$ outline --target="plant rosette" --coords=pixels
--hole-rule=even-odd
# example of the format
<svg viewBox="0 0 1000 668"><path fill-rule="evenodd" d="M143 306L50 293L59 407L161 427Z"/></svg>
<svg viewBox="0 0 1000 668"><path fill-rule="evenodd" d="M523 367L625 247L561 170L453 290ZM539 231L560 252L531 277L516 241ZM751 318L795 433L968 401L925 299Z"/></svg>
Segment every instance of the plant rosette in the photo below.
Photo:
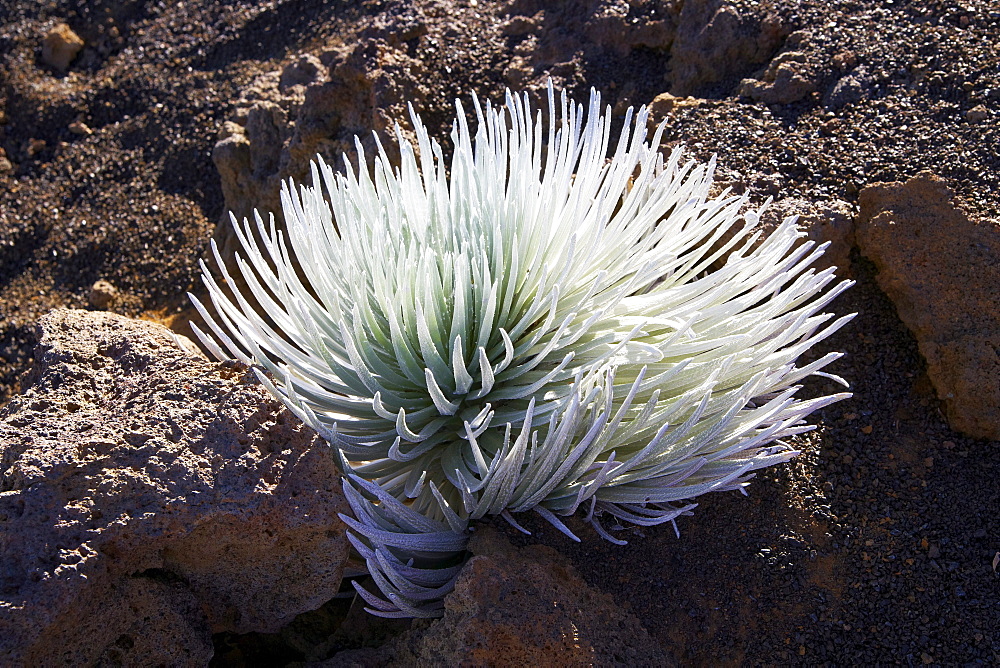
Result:
<svg viewBox="0 0 1000 668"><path fill-rule="evenodd" d="M458 100L450 165L411 107L416 146L395 130L401 159L394 168L380 142L371 168L358 141L358 163L336 172L319 157L312 167L312 187L285 183L280 194L286 229L260 217L233 223L243 250L235 261L248 294L225 289L201 264L215 313L191 297L214 336L195 331L218 359L236 358L254 367L261 382L297 416L325 438L338 462L353 516L342 516L378 590L357 587L375 615L406 617L439 617L464 561L470 521L498 514L523 531L515 515L532 510L574 540L580 540L561 519L577 514L603 538L621 544L623 528L670 523L695 507L691 500L710 491L743 490L755 470L787 461L798 453L781 439L812 429L804 420L813 411L850 396L847 392L805 400L795 396L803 379L823 372L840 354L833 351L799 367L796 359L851 319L820 312L851 283L835 283L834 269L811 268L825 248L803 240L792 216L761 242L753 229L761 210L745 212L746 198L709 195L713 166L683 160L681 148L661 154L662 122L647 142L648 110L629 111L615 140L596 91L584 109L549 86L547 117L531 110L527 96L507 95L504 107L484 106L474 97L475 134ZM213 242L213 251L224 283L236 286Z"/></svg>

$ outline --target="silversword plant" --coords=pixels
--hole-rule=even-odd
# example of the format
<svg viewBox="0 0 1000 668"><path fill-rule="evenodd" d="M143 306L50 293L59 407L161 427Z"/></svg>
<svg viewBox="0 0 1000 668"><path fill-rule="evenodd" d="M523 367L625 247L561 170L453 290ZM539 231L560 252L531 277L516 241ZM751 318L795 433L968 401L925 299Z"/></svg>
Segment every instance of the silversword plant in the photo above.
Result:
<svg viewBox="0 0 1000 668"><path fill-rule="evenodd" d="M253 364L261 383L331 444L354 516L342 518L379 591L359 590L376 615L438 616L461 567L471 521L497 514L521 529L515 515L532 510L574 540L579 540L561 518L577 514L602 537L620 544L625 527L670 523L694 507L690 500L709 491L742 490L756 469L787 461L797 453L780 439L811 429L803 421L810 412L850 395L843 393L807 400L796 398L798 383L840 356L832 352L799 367L796 358L849 321L820 312L848 283L833 285L834 271L810 269L824 247L813 248L789 218L761 243L750 231L759 216L741 198L709 195L713 166L684 162L679 148L665 158L659 149L664 124L646 141L647 109L628 113L617 138L595 92L586 110L549 88L547 121L522 98L509 93L502 108L474 101L475 135L458 101L450 165L411 108L416 147L396 131L401 160L394 168L380 143L371 169L358 142L358 167L346 160L338 174L319 158L312 168L313 187L285 184L281 196L286 232L255 214L255 223L233 221L245 254L236 261L248 294L226 290L202 267L216 315L193 300L215 337L197 333L214 355ZM213 245L221 276L230 287L236 285Z"/></svg>

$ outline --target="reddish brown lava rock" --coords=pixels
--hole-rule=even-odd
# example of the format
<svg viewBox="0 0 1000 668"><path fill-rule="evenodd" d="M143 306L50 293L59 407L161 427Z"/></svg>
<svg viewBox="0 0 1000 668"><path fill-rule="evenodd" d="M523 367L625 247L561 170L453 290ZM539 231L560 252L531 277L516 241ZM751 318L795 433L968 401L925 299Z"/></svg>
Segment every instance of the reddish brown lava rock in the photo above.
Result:
<svg viewBox="0 0 1000 668"><path fill-rule="evenodd" d="M653 642L636 617L622 609L610 595L595 590L583 581L566 559L550 548L536 545L518 549L489 527L481 527L469 544L474 555L460 574L455 590L445 600L445 616L439 620L415 624L413 628L381 651L392 666L433 665L517 666L664 665L663 651ZM350 665L343 655L329 665ZM351 658L363 664L361 656Z"/></svg>
<svg viewBox="0 0 1000 668"><path fill-rule="evenodd" d="M337 513L346 509L336 471L325 445L266 392L242 364L208 362L191 344L158 325L106 313L59 309L39 322L35 364L24 394L13 398L0 412L0 665L158 665L203 665L212 657L212 632L276 631L298 614L318 607L338 592L348 547Z"/></svg>
<svg viewBox="0 0 1000 668"><path fill-rule="evenodd" d="M43 39L41 56L43 61L61 72L66 72L71 62L85 45L84 40L65 23L59 23L50 30Z"/></svg>
<svg viewBox="0 0 1000 668"><path fill-rule="evenodd" d="M722 0L689 0L681 3L677 30L671 48L671 93L678 96L695 95L715 85L736 79L747 70L768 60L790 31L776 15L759 13L736 7Z"/></svg>
<svg viewBox="0 0 1000 668"><path fill-rule="evenodd" d="M764 73L763 80L746 79L740 84L739 92L750 99L767 104L789 104L801 100L816 90L813 71L809 64L807 55L799 52L786 52L774 58Z"/></svg>
<svg viewBox="0 0 1000 668"><path fill-rule="evenodd" d="M836 267L838 275L847 276L850 272L850 252L855 243L853 211L850 204L841 200L812 201L795 198L785 198L774 202L767 207L754 227L764 233L758 243L762 243L763 239L780 225L787 217L798 216L797 224L806 234L808 239L818 244L830 242L829 246L822 257L816 263L817 268Z"/></svg>
<svg viewBox="0 0 1000 668"><path fill-rule="evenodd" d="M914 333L938 396L944 401L952 428L978 438L1000 439L1000 310L1000 226L994 221L974 222L952 202L953 193L945 181L926 171L904 183L877 183L860 191L860 213L856 234L861 251L879 267L878 283L893 301L903 322Z"/></svg>

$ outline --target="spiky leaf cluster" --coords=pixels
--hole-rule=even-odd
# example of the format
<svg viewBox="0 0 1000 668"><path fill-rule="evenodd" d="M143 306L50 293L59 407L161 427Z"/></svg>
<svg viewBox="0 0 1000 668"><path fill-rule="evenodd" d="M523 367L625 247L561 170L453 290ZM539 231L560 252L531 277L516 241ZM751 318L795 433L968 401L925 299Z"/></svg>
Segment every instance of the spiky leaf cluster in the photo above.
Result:
<svg viewBox="0 0 1000 668"><path fill-rule="evenodd" d="M504 108L474 103L474 134L459 102L451 137L454 149L450 164L411 109L416 147L397 130L400 164L394 168L380 143L371 170L358 143L359 162L336 172L320 159L312 168L313 187L285 184L281 196L286 232L261 218L234 224L244 251L237 265L248 294L227 291L203 268L216 316L195 302L216 338L198 334L219 358L235 357L257 368L260 381L331 444L340 464L354 516L344 518L382 596L361 590L377 615L433 616L458 575L469 521L496 514L519 526L513 514L534 511L576 540L561 518L579 513L602 536L617 543L622 526L663 524L692 509L691 499L710 491L742 489L756 469L785 461L796 453L779 440L805 430L804 417L847 394L803 400L794 397L800 381L839 357L834 352L798 367L798 356L849 320L820 312L848 283L829 288L834 271L809 268L823 251L803 242L791 218L761 242L749 231L759 212L742 215L743 198L709 196L713 166L682 161L682 152L659 153L662 124L647 143L647 110L626 114L623 131L615 139L595 93L586 110L549 90L547 122L531 111L527 98L508 94ZM216 250L220 271L231 287L233 282Z"/></svg>

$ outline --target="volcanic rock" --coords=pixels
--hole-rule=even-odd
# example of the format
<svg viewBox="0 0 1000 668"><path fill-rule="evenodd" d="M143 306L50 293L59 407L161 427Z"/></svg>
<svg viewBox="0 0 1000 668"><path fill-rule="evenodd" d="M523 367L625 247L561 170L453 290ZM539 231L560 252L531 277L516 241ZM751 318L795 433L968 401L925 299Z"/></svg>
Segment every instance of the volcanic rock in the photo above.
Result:
<svg viewBox="0 0 1000 668"><path fill-rule="evenodd" d="M926 171L905 182L877 183L860 191L860 212L857 234L860 249L879 267L878 283L894 303L903 322L913 332L927 364L927 373L945 407L952 428L978 438L1000 439L1000 355L997 336L1000 326L1000 228L995 221L974 221L952 201L954 193L945 181Z"/></svg>
<svg viewBox="0 0 1000 668"><path fill-rule="evenodd" d="M247 368L236 363L209 363L191 344L159 325L106 313L57 309L38 324L36 359L25 393L14 397L0 412L0 665L91 665L106 660L121 665L203 665L212 656L212 632L274 632L298 614L318 607L337 593L348 548L337 513L346 509L334 464L324 444L266 392Z"/></svg>
<svg viewBox="0 0 1000 668"><path fill-rule="evenodd" d="M537 545L517 549L491 527L481 527L469 543L473 556L460 574L454 591L445 600L445 617L427 624L419 624L376 653L365 649L336 656L327 666L367 665L411 666L416 665L498 665L541 665L564 666L604 665L668 665L661 649L657 647L636 617L622 609L612 597L589 586L564 557L551 548Z"/></svg>
<svg viewBox="0 0 1000 668"><path fill-rule="evenodd" d="M46 34L42 46L42 61L62 72L67 71L70 63L84 46L84 40L65 23L59 23Z"/></svg>
<svg viewBox="0 0 1000 668"><path fill-rule="evenodd" d="M739 78L757 65L767 62L779 47L782 40L790 31L776 15L755 13L718 0L687 0L682 5L671 50L671 93L679 96L700 94L718 84L724 85Z"/></svg>
<svg viewBox="0 0 1000 668"><path fill-rule="evenodd" d="M790 104L801 100L816 90L812 70L804 53L796 52L786 52L773 59L764 74L763 80L745 79L740 85L740 94L753 100L767 104Z"/></svg>
<svg viewBox="0 0 1000 668"><path fill-rule="evenodd" d="M103 279L95 282L91 288L88 298L90 305L99 310L106 310L110 309L118 298L119 292L116 286L109 282Z"/></svg>

